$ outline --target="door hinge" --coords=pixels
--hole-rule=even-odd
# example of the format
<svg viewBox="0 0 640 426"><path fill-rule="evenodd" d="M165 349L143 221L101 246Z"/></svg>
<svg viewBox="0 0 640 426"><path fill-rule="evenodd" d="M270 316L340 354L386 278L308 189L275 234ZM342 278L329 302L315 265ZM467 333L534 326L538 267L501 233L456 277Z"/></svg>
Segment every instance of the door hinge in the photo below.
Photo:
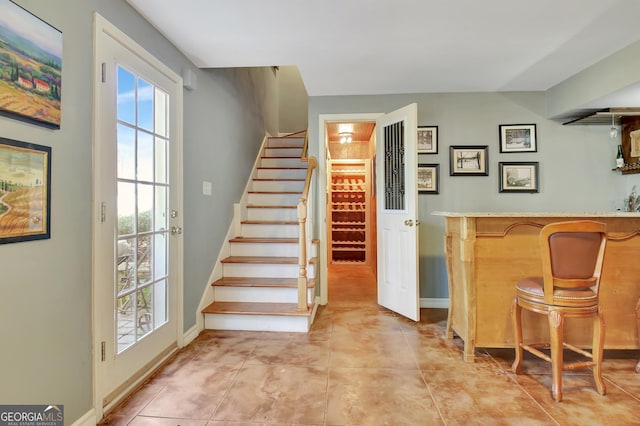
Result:
<svg viewBox="0 0 640 426"><path fill-rule="evenodd" d="M103 341L101 343L101 360L103 363L106 359L106 343L107 342Z"/></svg>
<svg viewBox="0 0 640 426"><path fill-rule="evenodd" d="M106 82L106 62L102 62L101 67L101 82L104 83Z"/></svg>
<svg viewBox="0 0 640 426"><path fill-rule="evenodd" d="M100 222L103 223L106 221L106 204L105 202L101 202L100 215Z"/></svg>

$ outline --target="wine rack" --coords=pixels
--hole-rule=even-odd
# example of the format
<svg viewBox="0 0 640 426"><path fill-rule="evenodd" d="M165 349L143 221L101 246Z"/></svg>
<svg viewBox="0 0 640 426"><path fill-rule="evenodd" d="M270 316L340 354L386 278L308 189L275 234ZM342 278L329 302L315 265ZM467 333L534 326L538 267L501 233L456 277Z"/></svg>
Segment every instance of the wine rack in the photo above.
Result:
<svg viewBox="0 0 640 426"><path fill-rule="evenodd" d="M330 165L330 194L331 232L330 239L331 261L335 263L365 263L369 262L370 244L370 222L369 218L370 210L370 187L369 168L370 160L331 160Z"/></svg>

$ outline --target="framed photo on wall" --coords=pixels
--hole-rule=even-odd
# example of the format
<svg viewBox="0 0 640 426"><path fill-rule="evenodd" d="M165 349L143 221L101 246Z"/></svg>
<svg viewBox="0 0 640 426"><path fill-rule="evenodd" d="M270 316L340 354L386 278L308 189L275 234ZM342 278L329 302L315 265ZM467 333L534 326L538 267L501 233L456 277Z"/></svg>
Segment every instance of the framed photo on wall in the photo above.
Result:
<svg viewBox="0 0 640 426"><path fill-rule="evenodd" d="M418 154L438 154L438 126L418 126L417 133L417 150Z"/></svg>
<svg viewBox="0 0 640 426"><path fill-rule="evenodd" d="M488 146L450 146L450 176L488 176Z"/></svg>
<svg viewBox="0 0 640 426"><path fill-rule="evenodd" d="M499 173L500 179L499 192L510 192L533 193L539 192L538 175L539 162L499 162Z"/></svg>
<svg viewBox="0 0 640 426"><path fill-rule="evenodd" d="M418 164L417 179L418 193L424 193L439 194L439 164Z"/></svg>
<svg viewBox="0 0 640 426"><path fill-rule="evenodd" d="M500 153L506 153L531 152L537 152L536 124L513 124L511 125L499 125L500 145Z"/></svg>
<svg viewBox="0 0 640 426"><path fill-rule="evenodd" d="M60 128L61 120L62 72L62 55L63 41L61 32L36 16L9 0L0 0L0 14L4 19L0 20L0 83L0 115L43 126L56 129Z"/></svg>
<svg viewBox="0 0 640 426"><path fill-rule="evenodd" d="M51 160L51 148L44 146L8 139L0 137L0 244L50 238L50 214L51 196L50 192Z"/></svg>

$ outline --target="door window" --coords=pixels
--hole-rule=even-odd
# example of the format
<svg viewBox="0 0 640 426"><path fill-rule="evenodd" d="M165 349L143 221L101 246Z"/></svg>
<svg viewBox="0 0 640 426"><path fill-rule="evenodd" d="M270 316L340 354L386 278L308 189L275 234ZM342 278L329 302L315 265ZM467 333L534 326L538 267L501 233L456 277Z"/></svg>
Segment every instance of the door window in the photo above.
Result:
<svg viewBox="0 0 640 426"><path fill-rule="evenodd" d="M168 321L167 292L168 225L169 169L167 151L169 147L168 110L169 99L166 93L123 67L118 65L117 72L117 170L116 174L117 208L117 222L115 280L115 316L117 335L117 352L120 353Z"/></svg>

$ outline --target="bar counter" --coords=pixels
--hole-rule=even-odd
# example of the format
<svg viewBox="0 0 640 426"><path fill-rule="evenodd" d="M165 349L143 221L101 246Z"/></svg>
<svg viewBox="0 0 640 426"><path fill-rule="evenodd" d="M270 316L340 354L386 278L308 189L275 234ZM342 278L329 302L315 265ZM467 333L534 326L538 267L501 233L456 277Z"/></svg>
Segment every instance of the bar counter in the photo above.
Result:
<svg viewBox="0 0 640 426"><path fill-rule="evenodd" d="M519 278L542 275L538 236L540 229L548 223L572 220L592 220L607 223L607 245L601 281L600 300L605 319L605 349L639 349L640 297L640 214L620 212L616 213L471 213L433 212L434 216L445 216L445 252L448 277L449 305L447 336L451 339L456 333L464 342L464 361L473 362L475 347L500 348L513 347L513 333L510 314L511 305L515 295L515 284ZM549 342L547 319L542 315L523 311L522 323L525 342ZM565 335L568 342L581 347L591 348L591 324L589 319L566 319Z"/></svg>

